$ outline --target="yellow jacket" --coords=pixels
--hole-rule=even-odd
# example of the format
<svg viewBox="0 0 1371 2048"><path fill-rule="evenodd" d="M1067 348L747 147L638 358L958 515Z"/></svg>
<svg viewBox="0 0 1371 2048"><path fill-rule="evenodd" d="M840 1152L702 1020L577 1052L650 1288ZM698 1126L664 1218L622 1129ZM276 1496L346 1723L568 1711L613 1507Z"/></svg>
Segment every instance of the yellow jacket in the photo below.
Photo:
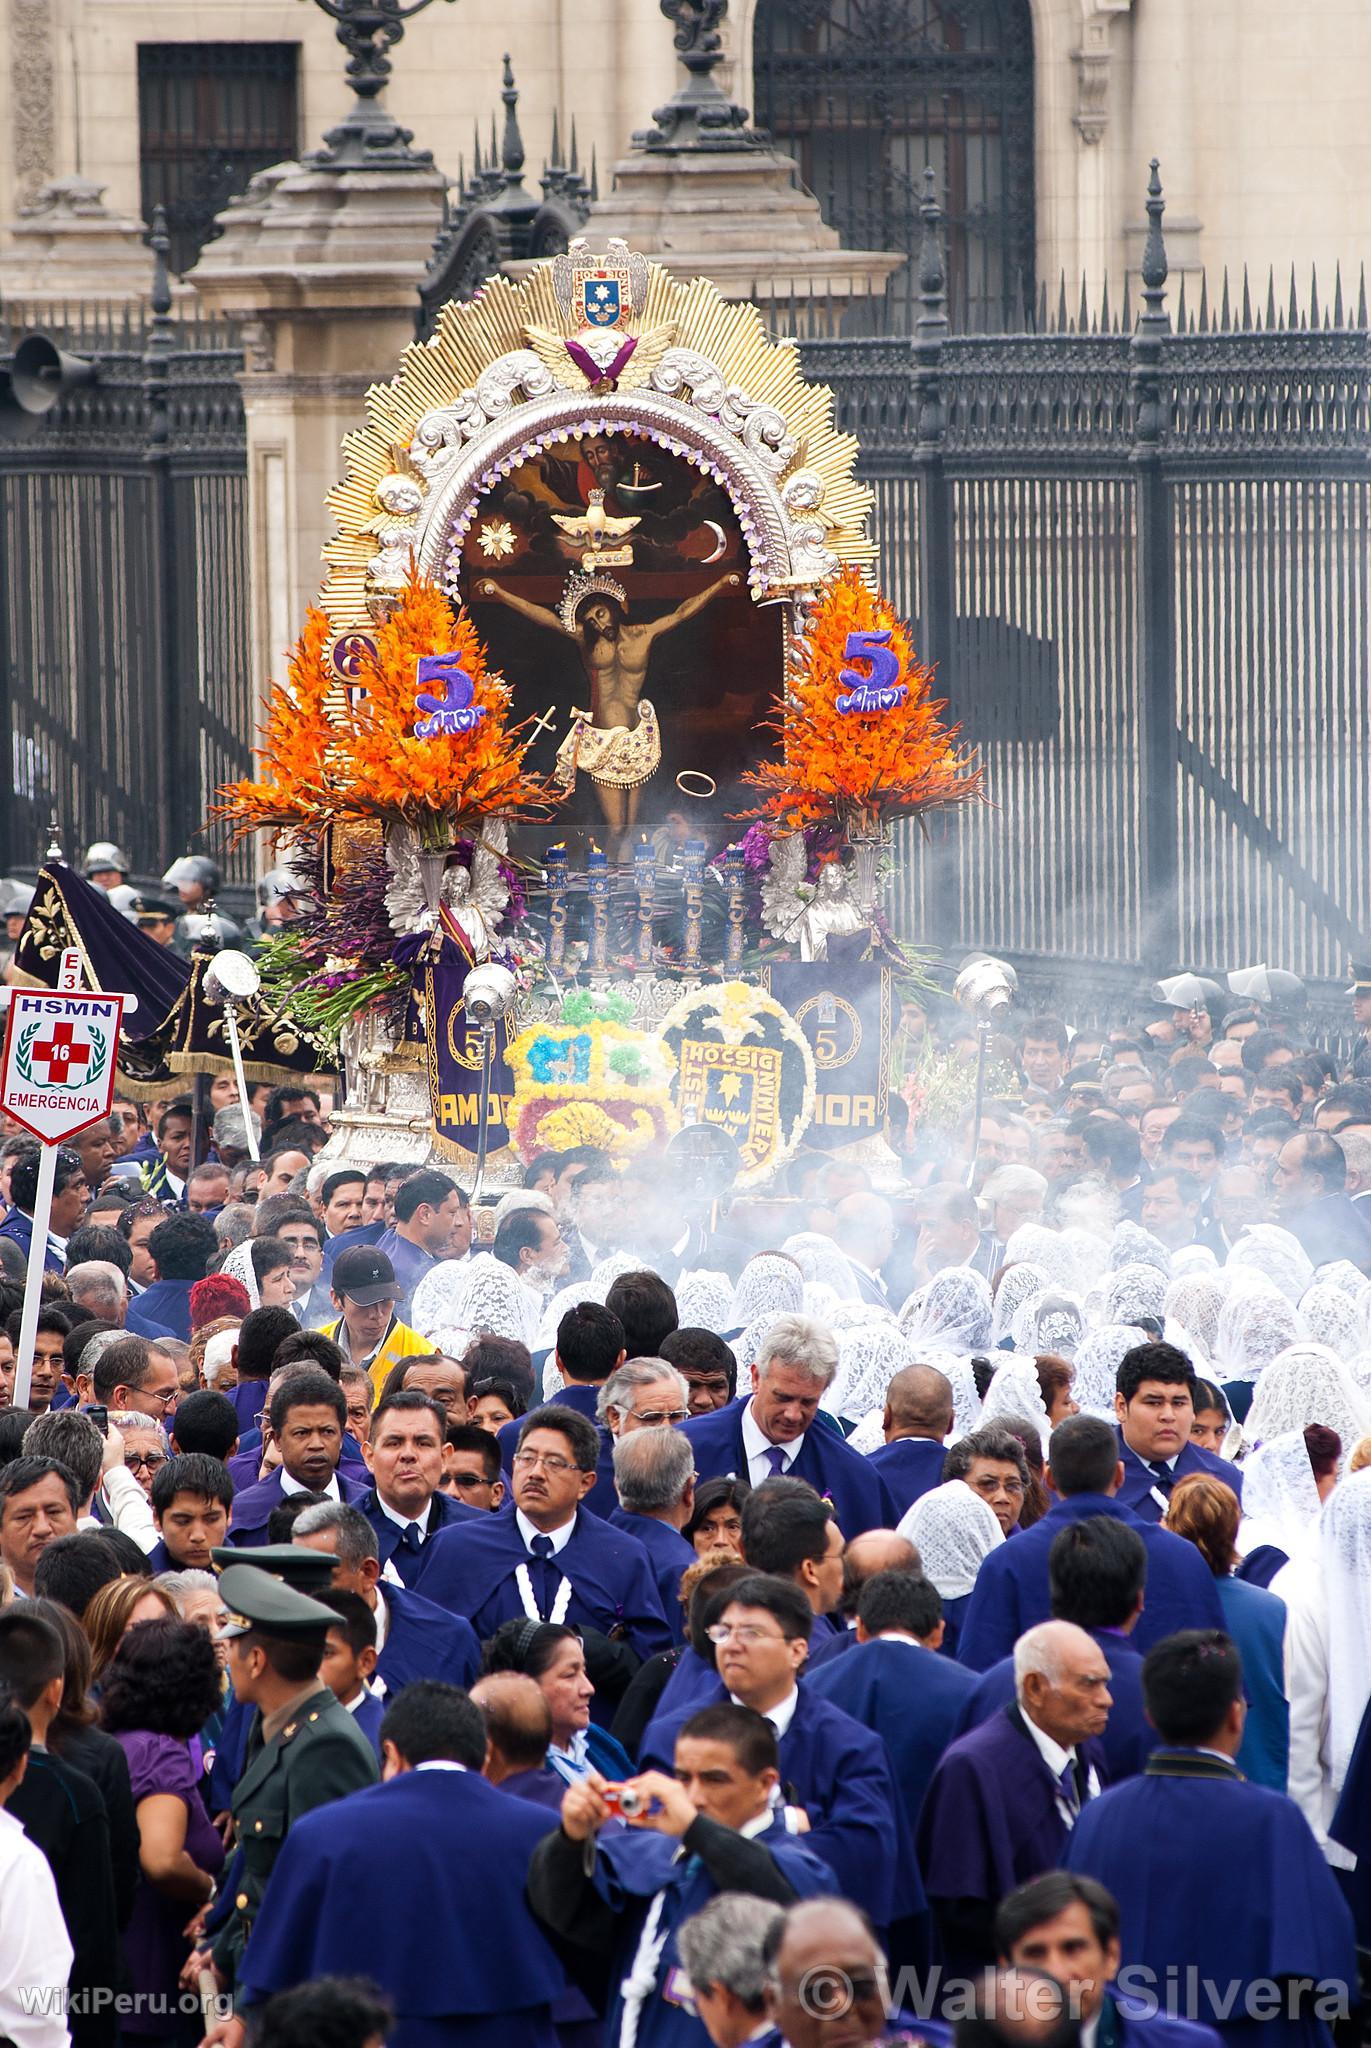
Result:
<svg viewBox="0 0 1371 2048"><path fill-rule="evenodd" d="M392 1322L383 1342L368 1369L373 1389L373 1401L379 1399L386 1379L396 1363L405 1358L433 1354L434 1345L396 1317ZM323 1333L340 1345L346 1357L349 1348L343 1330L343 1318L325 1327Z"/></svg>

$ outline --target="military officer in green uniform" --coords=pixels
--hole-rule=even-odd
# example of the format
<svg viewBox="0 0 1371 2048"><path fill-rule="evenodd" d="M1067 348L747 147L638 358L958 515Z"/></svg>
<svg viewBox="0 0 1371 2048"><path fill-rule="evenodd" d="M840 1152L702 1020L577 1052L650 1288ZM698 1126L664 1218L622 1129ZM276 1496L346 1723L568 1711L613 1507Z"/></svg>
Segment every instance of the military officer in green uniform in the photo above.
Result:
<svg viewBox="0 0 1371 2048"><path fill-rule="evenodd" d="M234 1836L240 1852L231 1866L233 1893L229 1914L209 1949L197 1949L188 1962L184 1980L194 1984L201 1968L210 1967L221 1990L232 1991L253 1920L286 1833L299 1816L377 1781L378 1772L370 1743L318 1675L334 1614L276 1576L268 1553L259 1549L248 1564L238 1550L219 1579L219 1590L231 1617L219 1633L229 1644L229 1673L236 1699L257 1709L246 1762L232 1799ZM225 2025L222 2021L209 2037L218 2038Z"/></svg>

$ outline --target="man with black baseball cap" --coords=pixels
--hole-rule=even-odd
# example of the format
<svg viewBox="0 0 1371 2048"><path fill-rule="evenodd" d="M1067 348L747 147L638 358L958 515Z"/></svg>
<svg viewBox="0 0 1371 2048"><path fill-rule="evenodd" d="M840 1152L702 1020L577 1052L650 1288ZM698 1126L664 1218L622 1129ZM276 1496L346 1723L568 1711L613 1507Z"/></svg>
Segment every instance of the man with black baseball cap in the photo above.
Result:
<svg viewBox="0 0 1371 2048"><path fill-rule="evenodd" d="M371 1744L318 1675L334 1613L258 1564L234 1562L221 1571L219 1589L230 1616L218 1633L229 1646L229 1673L236 1700L258 1710L260 1741L234 1789L232 1809L240 1857L234 1866L232 1910L208 1951L195 1950L183 1973L183 1983L195 1988L201 1967L211 1967L221 1988L231 1991L267 1881L289 1829L303 1814L376 1782L378 1773ZM210 2034L231 2042L240 2023L220 2021Z"/></svg>
<svg viewBox="0 0 1371 2048"><path fill-rule="evenodd" d="M369 1371L377 1397L392 1367L404 1357L432 1355L433 1345L398 1319L395 1306L401 1292L389 1257L372 1247L355 1246L339 1254L333 1265L331 1284L332 1299L339 1312L339 1321L326 1326L325 1334L338 1343L351 1363Z"/></svg>

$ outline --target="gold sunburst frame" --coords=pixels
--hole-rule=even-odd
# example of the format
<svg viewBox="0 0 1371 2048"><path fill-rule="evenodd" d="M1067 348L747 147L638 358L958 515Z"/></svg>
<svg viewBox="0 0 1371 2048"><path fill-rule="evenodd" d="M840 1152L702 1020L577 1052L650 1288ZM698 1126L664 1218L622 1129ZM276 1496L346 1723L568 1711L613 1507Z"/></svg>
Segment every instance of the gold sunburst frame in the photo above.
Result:
<svg viewBox="0 0 1371 2048"><path fill-rule="evenodd" d="M707 473L727 491L747 544L753 600L803 599L841 564L871 564L876 549L865 533L872 493L855 479L856 440L834 429L832 391L804 380L794 344L770 340L756 307L726 301L709 280L682 281L613 240L598 254L579 242L517 283L495 276L472 302L447 304L430 341L405 348L396 377L368 392L366 425L343 440L347 476L327 499L339 530L323 551L330 568L321 595L338 646L369 632L403 587L412 559L456 598L462 541L481 498L501 476L555 440L609 434L650 439ZM588 324L586 278L616 279L620 317L605 329Z"/></svg>

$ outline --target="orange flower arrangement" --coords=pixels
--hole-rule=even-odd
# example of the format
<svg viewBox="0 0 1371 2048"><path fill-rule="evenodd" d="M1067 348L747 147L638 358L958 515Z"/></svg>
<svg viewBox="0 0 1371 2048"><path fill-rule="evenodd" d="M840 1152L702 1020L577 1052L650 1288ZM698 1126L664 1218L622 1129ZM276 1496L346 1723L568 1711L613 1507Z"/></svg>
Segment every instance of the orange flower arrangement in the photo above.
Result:
<svg viewBox="0 0 1371 2048"><path fill-rule="evenodd" d="M849 566L828 584L811 612L808 631L796 643L785 703L779 716L768 723L782 741L782 759L762 763L742 779L765 794L762 803L742 815L762 819L785 833L834 819L848 832L875 832L884 821L983 798L983 774L970 752L955 745L961 728L941 723L945 702L932 697L933 672L916 661L908 628L884 597L869 587L858 570ZM886 630L906 693L903 703L876 713L839 713L835 699L852 686L840 680L844 668L854 673L845 651L850 633Z"/></svg>
<svg viewBox="0 0 1371 2048"><path fill-rule="evenodd" d="M338 694L326 665L328 619L313 611L290 665L293 698L278 687L274 692L260 755L267 779L241 782L223 790L218 815L234 818L243 832L264 826L366 817L406 821L426 844L446 846L494 814L512 818L549 808L549 786L524 767L530 739L507 723L512 693L501 675L489 671L484 647L464 611L456 616L441 590L415 573L395 611L375 634L375 656L364 657L355 680L353 704L325 712L325 697ZM421 657L454 652L473 687L472 706L485 714L470 733L416 736L416 671Z"/></svg>
<svg viewBox="0 0 1371 2048"><path fill-rule="evenodd" d="M328 798L328 755L337 742L338 731L325 706L336 686L326 658L333 631L323 610L311 607L302 636L288 656L289 688L274 685L257 753L263 780L245 779L218 792L225 800L212 813L235 822L237 840L262 827L286 827L317 821Z"/></svg>

